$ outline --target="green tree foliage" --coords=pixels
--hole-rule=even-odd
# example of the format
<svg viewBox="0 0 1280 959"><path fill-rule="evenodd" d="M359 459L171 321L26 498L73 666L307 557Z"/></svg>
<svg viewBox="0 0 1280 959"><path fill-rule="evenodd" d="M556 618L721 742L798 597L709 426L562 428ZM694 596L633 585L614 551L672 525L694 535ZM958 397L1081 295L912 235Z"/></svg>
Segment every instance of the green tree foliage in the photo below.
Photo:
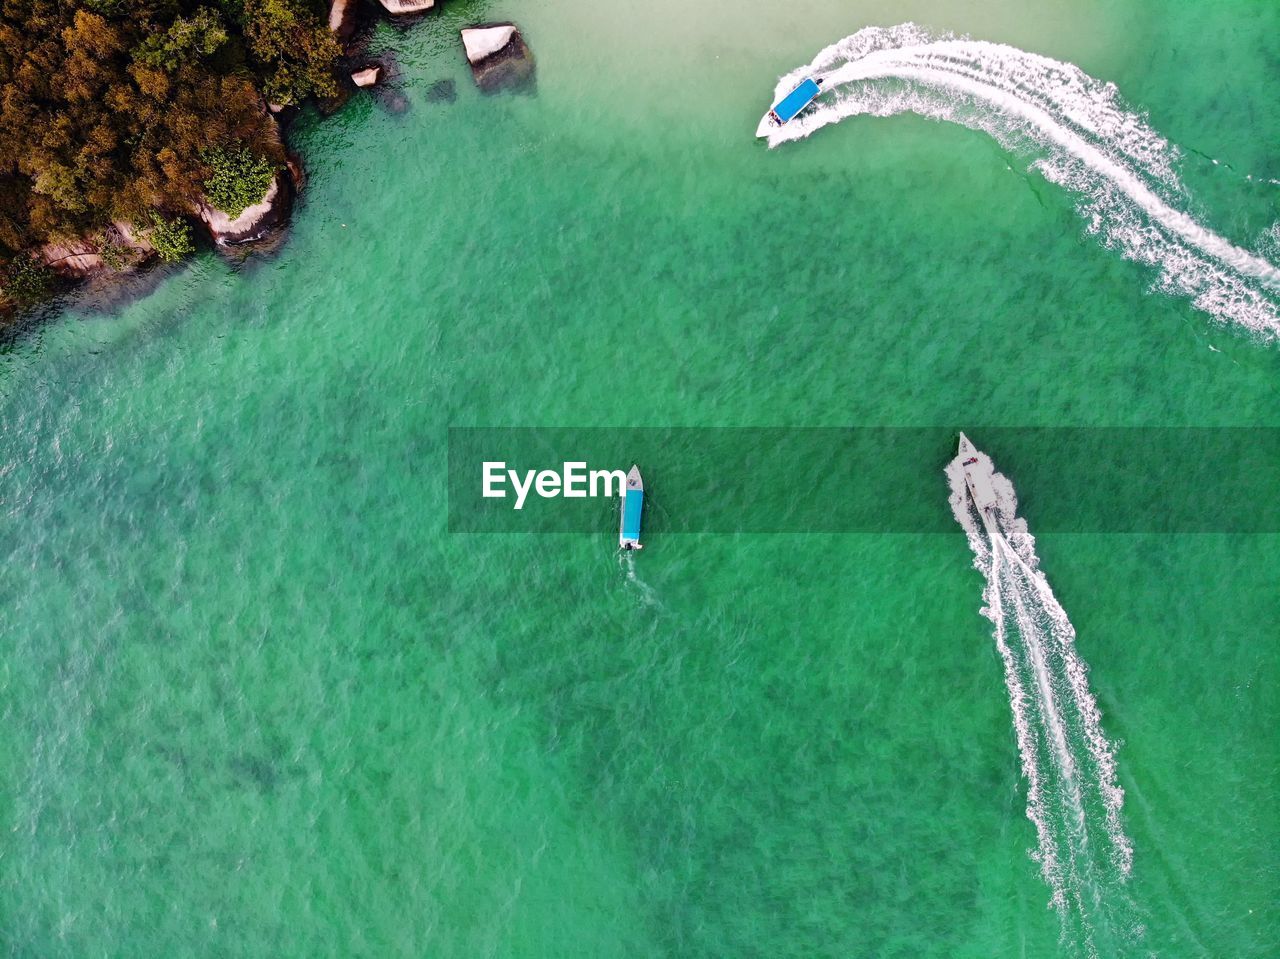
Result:
<svg viewBox="0 0 1280 959"><path fill-rule="evenodd" d="M31 256L23 255L12 260L0 278L0 300L16 306L24 306L46 297L52 286L53 277L48 268Z"/></svg>
<svg viewBox="0 0 1280 959"><path fill-rule="evenodd" d="M211 144L230 144L277 169L285 160L276 127L264 107L264 97L275 102L293 102L310 95L327 96L334 92L334 64L340 51L321 18L316 0L0 0L0 272L23 253L49 242L95 235L114 220L148 224L153 210L167 217L191 212L205 195L205 182L213 174L205 156Z"/></svg>
<svg viewBox="0 0 1280 959"><path fill-rule="evenodd" d="M108 233L104 232L92 238L98 254L109 269L118 272L130 265L134 258L132 251L127 247L117 242L115 238Z"/></svg>
<svg viewBox="0 0 1280 959"><path fill-rule="evenodd" d="M309 96L324 98L336 96L338 90L334 77L333 64L341 51L327 25L319 22L293 0L240 0L242 21L251 56L264 76L263 92L270 102L284 105L295 104Z"/></svg>
<svg viewBox="0 0 1280 959"><path fill-rule="evenodd" d="M152 226L147 232L147 238L159 257L166 262L179 261L194 251L191 229L187 223L179 219L167 219L153 213L151 218Z"/></svg>
<svg viewBox="0 0 1280 959"><path fill-rule="evenodd" d="M210 175L203 183L206 195L211 205L234 219L247 208L262 201L275 178L277 166L265 157L257 156L247 148L232 150L217 148L202 154L211 171Z"/></svg>
<svg viewBox="0 0 1280 959"><path fill-rule="evenodd" d="M190 18L178 17L166 30L149 35L135 50L133 55L136 62L147 67L173 72L185 63L204 59L215 53L229 38L220 14L202 6Z"/></svg>

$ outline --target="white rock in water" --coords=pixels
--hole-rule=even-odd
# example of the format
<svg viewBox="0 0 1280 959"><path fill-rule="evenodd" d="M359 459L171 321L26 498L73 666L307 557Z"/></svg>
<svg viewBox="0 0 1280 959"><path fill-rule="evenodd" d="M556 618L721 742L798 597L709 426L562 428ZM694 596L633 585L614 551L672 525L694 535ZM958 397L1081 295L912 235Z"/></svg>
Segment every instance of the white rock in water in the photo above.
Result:
<svg viewBox="0 0 1280 959"><path fill-rule="evenodd" d="M461 33L468 60L474 65L502 50L518 32L513 24L499 26L463 29Z"/></svg>
<svg viewBox="0 0 1280 959"><path fill-rule="evenodd" d="M432 9L435 4L435 0L380 0L383 7L392 14L412 14L426 11Z"/></svg>
<svg viewBox="0 0 1280 959"><path fill-rule="evenodd" d="M364 88L372 86L378 83L381 77L381 67L375 65L371 67L351 73L351 78L354 84L358 87Z"/></svg>

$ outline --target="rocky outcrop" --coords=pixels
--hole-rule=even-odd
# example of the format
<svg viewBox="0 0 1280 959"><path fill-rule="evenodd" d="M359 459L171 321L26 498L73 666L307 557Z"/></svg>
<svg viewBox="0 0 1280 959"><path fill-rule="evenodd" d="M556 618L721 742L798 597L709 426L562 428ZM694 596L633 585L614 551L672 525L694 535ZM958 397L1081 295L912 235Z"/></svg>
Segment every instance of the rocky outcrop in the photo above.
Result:
<svg viewBox="0 0 1280 959"><path fill-rule="evenodd" d="M43 264L64 276L82 278L105 269L106 264L96 244L86 240L47 244L40 249L39 257Z"/></svg>
<svg viewBox="0 0 1280 959"><path fill-rule="evenodd" d="M495 55L505 48L518 33L514 24L508 23L489 26L463 29L461 33L468 61L474 66Z"/></svg>
<svg viewBox="0 0 1280 959"><path fill-rule="evenodd" d="M506 90L531 88L534 76L534 62L533 57L518 28L511 22L479 25L461 30L461 34L467 57L477 84L482 91L488 93Z"/></svg>
<svg viewBox="0 0 1280 959"><path fill-rule="evenodd" d="M306 175L301 158L297 153L287 153L286 166L295 194L301 194L305 187Z"/></svg>
<svg viewBox="0 0 1280 959"><path fill-rule="evenodd" d="M134 268L156 257L145 230L116 221L97 233L77 239L48 243L32 251L40 262L66 279L90 281L83 288L96 290L128 288L119 274L137 272ZM216 244L223 248L251 244L256 249L268 249L285 235L281 228L288 216L293 199L302 189L304 173L296 157L289 154L287 166L277 174L263 199L233 218L201 201L192 208ZM388 110L402 113L409 101L398 89L396 66L385 54L379 55L380 63L370 63L361 31L369 6L361 0L327 0L328 27L340 42L353 85L378 88L372 92ZM517 86L532 78L532 58L514 23L483 24L461 32L478 85L488 91ZM378 0L382 7L393 16L409 16L433 10L439 0ZM297 110L291 106L264 102L263 109L279 143L281 128ZM451 102L457 97L453 80L441 80L427 90L429 102ZM322 105L332 109L336 102Z"/></svg>
<svg viewBox="0 0 1280 959"><path fill-rule="evenodd" d="M354 34L357 25L359 0L331 0L329 8L328 25L330 30L341 40L346 40Z"/></svg>
<svg viewBox="0 0 1280 959"><path fill-rule="evenodd" d="M109 228L115 232L114 237L108 232L108 239L118 239L121 244L140 253L147 254L153 253L154 249L145 233L139 230L135 225L121 221L114 221Z"/></svg>
<svg viewBox="0 0 1280 959"><path fill-rule="evenodd" d="M435 6L435 0L379 0L385 10L394 15L408 15L426 12Z"/></svg>
<svg viewBox="0 0 1280 959"><path fill-rule="evenodd" d="M132 224L117 221L110 224L100 236L61 243L49 243L39 249L38 256L42 263L65 278L81 279L111 270L119 273L135 266L154 252L151 245Z"/></svg>
<svg viewBox="0 0 1280 959"><path fill-rule="evenodd" d="M277 174L262 200L244 210L234 218L205 204L200 205L199 214L214 241L222 247L249 243L261 239L284 221L289 195L286 182L281 174Z"/></svg>

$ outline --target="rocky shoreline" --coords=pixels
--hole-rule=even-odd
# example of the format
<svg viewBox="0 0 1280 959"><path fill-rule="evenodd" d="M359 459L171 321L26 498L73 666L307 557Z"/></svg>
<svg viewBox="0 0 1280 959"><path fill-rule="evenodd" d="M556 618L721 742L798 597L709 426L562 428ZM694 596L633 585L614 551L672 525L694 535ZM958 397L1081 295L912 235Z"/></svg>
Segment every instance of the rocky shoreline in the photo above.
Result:
<svg viewBox="0 0 1280 959"><path fill-rule="evenodd" d="M115 221L95 234L72 242L48 243L34 251L34 261L57 277L64 292L81 286L100 292L115 280L123 281L160 258L145 226ZM262 199L232 217L202 199L193 206L185 222L200 229L214 248L239 258L251 251L275 245L288 222L294 201L301 192L306 179L299 156L286 151L287 161L278 171ZM478 88L486 95L505 90L531 91L535 67L532 54L514 22L482 23L461 30L462 47ZM368 36L378 17L378 7L360 0L330 0L327 26L342 47L340 96L320 106L326 113L336 111L350 96L382 86L395 67L387 59L365 56ZM396 20L412 20L436 8L438 0L379 0L382 14ZM271 120L277 142L284 148L287 128L297 110L263 102L263 114ZM441 80L427 91L428 102L452 102L455 96L453 80ZM382 97L387 108L399 112L407 107L407 99L388 89ZM6 309L0 299L0 315Z"/></svg>

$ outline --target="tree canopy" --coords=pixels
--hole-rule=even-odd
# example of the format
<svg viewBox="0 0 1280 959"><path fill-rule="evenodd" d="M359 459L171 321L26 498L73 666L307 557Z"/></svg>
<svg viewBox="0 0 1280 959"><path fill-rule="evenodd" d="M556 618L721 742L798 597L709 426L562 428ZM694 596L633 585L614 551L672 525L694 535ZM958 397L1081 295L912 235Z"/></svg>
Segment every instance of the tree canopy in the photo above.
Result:
<svg viewBox="0 0 1280 959"><path fill-rule="evenodd" d="M260 180L262 166L275 170L285 160L276 127L265 108L266 101L286 104L336 93L334 66L340 51L313 0L0 0L0 275L39 244L89 235L115 220L150 223L152 212L165 217L189 214L218 175L210 159L243 158L249 186Z"/></svg>
<svg viewBox="0 0 1280 959"><path fill-rule="evenodd" d="M205 153L202 157L212 170L210 178L204 181L205 193L211 205L235 219L248 207L262 201L275 178L275 167L266 158L255 155L248 149L231 150L216 148Z"/></svg>

